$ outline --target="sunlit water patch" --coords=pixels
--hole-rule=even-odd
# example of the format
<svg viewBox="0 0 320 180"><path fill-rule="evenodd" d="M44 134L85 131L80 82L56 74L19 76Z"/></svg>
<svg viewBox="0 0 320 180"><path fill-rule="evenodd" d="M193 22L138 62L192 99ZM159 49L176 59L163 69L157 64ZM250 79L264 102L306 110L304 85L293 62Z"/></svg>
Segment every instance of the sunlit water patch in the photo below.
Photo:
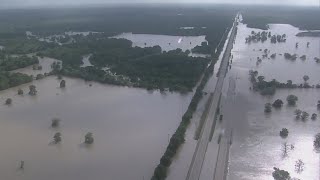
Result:
<svg viewBox="0 0 320 180"><path fill-rule="evenodd" d="M201 45L202 42L208 42L205 40L205 36L175 36L163 35L143 34L142 34L123 33L113 37L114 38L122 38L127 39L133 42L133 46L144 47L150 47L159 45L162 49L163 51L167 51L174 50L178 48L182 49L183 51L190 50L198 45Z"/></svg>

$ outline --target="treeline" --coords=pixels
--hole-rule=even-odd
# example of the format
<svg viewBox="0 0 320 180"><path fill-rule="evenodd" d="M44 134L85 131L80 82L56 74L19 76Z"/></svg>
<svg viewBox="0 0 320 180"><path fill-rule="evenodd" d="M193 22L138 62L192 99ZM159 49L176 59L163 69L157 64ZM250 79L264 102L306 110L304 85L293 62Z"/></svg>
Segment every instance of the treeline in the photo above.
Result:
<svg viewBox="0 0 320 180"><path fill-rule="evenodd" d="M289 80L285 83L282 83L274 79L270 81L266 81L264 76L258 76L258 71L251 71L249 72L250 78L250 80L253 86L253 90L260 92L261 95L274 95L276 91L277 88L287 88L291 89L300 88L320 88L320 84L314 85L309 85L306 81L303 83L299 84L295 84L291 81L293 80Z"/></svg>
<svg viewBox="0 0 320 180"><path fill-rule="evenodd" d="M26 36L22 37L13 37L9 36L7 37L5 36L4 38L0 40L0 44L5 46L4 50L3 51L9 54L27 54L45 50L46 49L51 48L55 46L53 43L49 43L40 41L34 38L28 39ZM1 32L0 34L1 36Z"/></svg>
<svg viewBox="0 0 320 180"><path fill-rule="evenodd" d="M17 86L25 83L32 82L33 79L32 76L30 76L20 73L12 73L5 71L0 71L0 90L2 90Z"/></svg>
<svg viewBox="0 0 320 180"><path fill-rule="evenodd" d="M27 30L42 37L55 34L63 34L68 31L83 32L91 31L94 32L105 32L99 36L110 36L124 32L128 32L144 34L162 34L167 35L190 36L206 35L206 38L212 50L216 48L225 30L232 25L233 18L239 10L225 6L218 6L200 6L189 8L172 7L162 6L150 6L140 7L136 6L128 7L111 7L113 8L103 7L99 8L55 9L37 10L33 9L21 11L17 10L4 10L0 12L0 20L2 23L0 30L8 38L13 36L12 33L19 35L24 34ZM20 53L24 53L32 51L36 52L54 43L50 43L35 41L33 39L29 40L24 39L22 44L11 42L9 49ZM74 39L81 39L80 35L71 37ZM181 29L181 27L195 27L192 29ZM69 38L60 40L65 43ZM100 34L94 34L96 37Z"/></svg>
<svg viewBox="0 0 320 180"><path fill-rule="evenodd" d="M31 65L38 64L39 62L38 58L35 56L29 57L25 55L20 56L16 56L16 57L8 55L4 55L3 57L0 57L0 70L9 71L17 69L26 67Z"/></svg>
<svg viewBox="0 0 320 180"><path fill-rule="evenodd" d="M314 8L310 7L271 7L273 8L260 6L260 7L257 6L253 7L247 8L242 11L243 18L243 22L249 26L247 27L253 28L257 28L265 30L269 29L268 28L268 24L290 24L301 29L313 30L320 29L320 24L318 18L320 15L319 9L315 7Z"/></svg>

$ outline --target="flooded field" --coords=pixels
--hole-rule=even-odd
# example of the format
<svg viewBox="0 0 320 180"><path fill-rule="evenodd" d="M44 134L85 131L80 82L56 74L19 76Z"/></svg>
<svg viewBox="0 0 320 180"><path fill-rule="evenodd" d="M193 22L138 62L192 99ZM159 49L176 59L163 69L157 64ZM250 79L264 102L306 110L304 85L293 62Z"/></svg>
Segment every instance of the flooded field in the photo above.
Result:
<svg viewBox="0 0 320 180"><path fill-rule="evenodd" d="M181 120L181 116L186 110L193 94L182 95L174 93L162 94L156 91L152 93L142 89L122 87L89 82L77 79L65 78L67 84L65 89L59 88L59 80L53 76L33 82L38 92L36 96L27 95L29 83L27 84L0 92L0 107L1 119L0 131L1 155L0 169L1 179L31 180L38 179L54 180L59 179L77 180L100 179L100 178L117 180L130 179L136 180L149 179L153 172L168 143L168 139L175 131ZM95 141L93 145L89 146L84 145L84 135L88 132L92 132ZM59 144L51 145L55 132L61 132L63 141ZM55 129L50 127L52 118L61 118L60 128ZM17 91L20 87L25 91L25 96L17 96ZM4 105L6 98L12 98L12 106ZM21 161L25 161L24 170L18 169ZM26 72L33 70L26 68L21 71Z"/></svg>
<svg viewBox="0 0 320 180"><path fill-rule="evenodd" d="M242 61L237 62L239 66L259 71L259 75L265 76L267 80L275 79L281 82L287 82L287 80L291 80L297 84L303 83L303 76L307 74L310 78L309 83L314 84L320 83L319 75L320 63L316 63L314 59L316 57L320 57L320 44L319 42L320 38L304 37L297 37L296 34L300 32L299 29L290 25L282 24L274 24L270 25L270 30L272 34L280 34L278 35L286 34L287 40L285 43L272 44L269 39L265 43L257 42L253 42L249 44L245 44L245 38L253 31L258 32L262 30L247 28L245 24L239 24L239 33L238 33L236 46L234 48L233 53L235 57L243 59ZM275 59L269 58L262 59L262 61L258 66L256 63L259 56L261 59L265 49L268 49L269 55L276 53ZM298 58L295 60L289 60L284 58L284 53L297 54ZM306 54L306 60L301 60L300 57ZM296 48L296 43L298 43L298 48ZM307 47L308 42L311 44Z"/></svg>
<svg viewBox="0 0 320 180"><path fill-rule="evenodd" d="M304 180L319 180L319 156L314 149L313 144L314 136L319 133L320 125L319 119L314 121L309 118L307 121L297 120L294 113L295 109L300 109L309 113L309 114L316 113L320 115L316 106L317 102L320 98L320 89L278 89L275 95L271 97L263 96L248 89L252 86L248 74L249 70L256 70L268 80L275 79L281 82L285 82L290 79L295 83L303 83L302 76L307 75L310 77L309 84L317 84L320 82L319 78L320 74L320 65L314 61L314 57L319 57L319 42L320 38L300 37L294 36L300 31L295 27L288 25L271 25L270 31L274 34L281 34L286 33L288 42L284 43L271 44L269 39L263 43L259 42L249 44L245 44L245 38L253 31L262 31L255 29L247 28L246 25L240 24L236 41L233 51L233 59L231 71L229 71L227 78L232 77L236 79L236 93L233 98L235 103L230 103L224 107L228 113L225 118L232 122L233 132L233 142L230 151L230 159L228 180L273 180L272 174L273 166L288 171L292 177ZM282 99L285 103L283 107L277 110L273 108L270 114L264 113L264 103L272 103L277 99ZM287 52L293 54L306 55L308 59L304 60L298 59L294 61L288 60L278 54L283 54ZM270 54L277 53L276 59L271 59L266 58L258 65L256 65L257 57L261 58L264 49L270 50ZM290 94L295 94L299 99L296 106L292 107L287 105L286 98ZM288 138L284 139L279 136L279 133L282 128L286 128L290 131ZM299 159L304 163L303 170L299 172L295 166ZM310 47L307 49L307 42L310 42ZM295 48L298 41L299 47Z"/></svg>
<svg viewBox="0 0 320 180"><path fill-rule="evenodd" d="M202 42L208 42L205 40L205 36L175 36L163 35L143 34L122 33L122 34L112 37L115 38L122 38L127 39L133 42L133 46L144 47L152 47L158 45L162 48L163 51L167 51L174 50L178 48L182 49L183 51L190 50L198 45L201 45Z"/></svg>

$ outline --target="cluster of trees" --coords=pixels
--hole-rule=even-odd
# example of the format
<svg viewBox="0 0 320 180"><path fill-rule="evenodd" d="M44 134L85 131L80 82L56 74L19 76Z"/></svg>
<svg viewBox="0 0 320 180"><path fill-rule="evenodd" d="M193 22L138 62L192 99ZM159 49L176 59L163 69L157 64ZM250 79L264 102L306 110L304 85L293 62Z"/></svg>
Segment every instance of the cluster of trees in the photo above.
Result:
<svg viewBox="0 0 320 180"><path fill-rule="evenodd" d="M296 109L295 111L296 119L301 119L302 121L306 121L309 117L309 113L305 111L301 111L300 109Z"/></svg>
<svg viewBox="0 0 320 180"><path fill-rule="evenodd" d="M269 38L271 37L271 32L264 31L260 32L257 32L257 33L254 31L252 31L251 34L251 36L250 34L247 38L246 36L245 42L247 43L251 43L252 41L255 42L264 42Z"/></svg>
<svg viewBox="0 0 320 180"><path fill-rule="evenodd" d="M4 71L9 71L14 70L25 67L35 64L38 64L39 62L38 58L35 56L29 57L25 55L19 56L14 57L9 55L7 55L2 59L0 59L0 69Z"/></svg>
<svg viewBox="0 0 320 180"><path fill-rule="evenodd" d="M12 73L5 71L0 71L0 90L8 89L8 88L17 86L23 84L27 83L32 82L33 79L32 76L30 76L20 73Z"/></svg>
<svg viewBox="0 0 320 180"><path fill-rule="evenodd" d="M297 57L297 54L290 55L292 54L288 53L284 53L284 56L286 59L293 60L293 61L297 59L298 55Z"/></svg>
<svg viewBox="0 0 320 180"><path fill-rule="evenodd" d="M299 84L293 84L292 80L289 80L285 83L278 82L278 81L274 79L270 81L266 81L264 76L258 76L258 71L251 71L253 70L249 71L250 79L251 82L253 86L253 90L258 91L259 91L261 95L274 95L276 91L277 88L288 88L292 89L297 88L320 88L320 85L309 85L309 83L307 81L309 80L309 76L305 75L306 76L303 76L304 83Z"/></svg>
<svg viewBox="0 0 320 180"><path fill-rule="evenodd" d="M290 180L291 178L289 172L288 172L284 170L280 170L279 168L275 168L274 166L274 170L272 174L272 175L275 180Z"/></svg>
<svg viewBox="0 0 320 180"><path fill-rule="evenodd" d="M283 101L280 99L275 100L272 104L270 103L266 103L265 105L265 109L263 110L267 113L270 113L272 111L272 107L277 108L281 108L283 105Z"/></svg>
<svg viewBox="0 0 320 180"><path fill-rule="evenodd" d="M249 36L245 38L245 43L258 42L260 42L261 41L262 43L269 39L270 39L271 43L277 43L286 42L286 34L280 35L272 35L271 32L264 31L260 32L258 32L252 31L250 36L249 34Z"/></svg>
<svg viewBox="0 0 320 180"><path fill-rule="evenodd" d="M286 42L286 34L282 34L284 35L273 35L271 38L271 43L276 43L279 42L277 43Z"/></svg>
<svg viewBox="0 0 320 180"><path fill-rule="evenodd" d="M122 48L115 48L98 52L93 54L90 60L95 66L81 67L67 64L63 61L64 65L60 73L67 76L78 77L87 80L92 80L100 82L113 84L147 88L148 89L156 89L185 92L191 91L192 89L198 81L202 73L207 66L209 59L198 57L191 57L180 49L161 53L161 48L157 46L149 48L130 47ZM101 69L106 66L111 68L107 71Z"/></svg>
<svg viewBox="0 0 320 180"><path fill-rule="evenodd" d="M25 36L22 37L18 36L14 37L8 36L7 35L0 41L5 47L5 49L3 51L8 54L27 54L36 52L44 50L50 48L54 47L54 44L40 41L34 38L32 38L30 39ZM1 37L1 32L0 35Z"/></svg>
<svg viewBox="0 0 320 180"><path fill-rule="evenodd" d="M213 54L214 49L212 49L212 46L208 46L210 45L206 42L202 42L200 47L199 45L198 47L198 45L191 50L192 53L207 54Z"/></svg>
<svg viewBox="0 0 320 180"><path fill-rule="evenodd" d="M318 63L320 63L320 58L316 57L313 59Z"/></svg>

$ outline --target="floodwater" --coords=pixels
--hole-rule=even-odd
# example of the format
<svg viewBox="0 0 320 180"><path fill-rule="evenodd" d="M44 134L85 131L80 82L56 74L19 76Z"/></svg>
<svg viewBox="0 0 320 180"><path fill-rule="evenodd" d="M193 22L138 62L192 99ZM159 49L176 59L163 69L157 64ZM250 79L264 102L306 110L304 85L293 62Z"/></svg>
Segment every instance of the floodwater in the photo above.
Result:
<svg viewBox="0 0 320 180"><path fill-rule="evenodd" d="M43 67L42 68L41 70L33 70L33 65L23 68L16 70L11 71L14 72L18 72L29 75L33 75L35 78L37 74L43 74L48 73L52 71L51 66L53 62L62 62L59 60L47 57L42 57L44 58L38 57L39 61L39 65Z"/></svg>
<svg viewBox="0 0 320 180"><path fill-rule="evenodd" d="M89 60L92 55L90 54L88 55L86 55L82 57L82 60L83 64L79 67L84 67L93 66L90 61L91 60Z"/></svg>
<svg viewBox="0 0 320 180"><path fill-rule="evenodd" d="M143 34L142 34L123 33L113 37L114 38L122 38L127 39L133 42L133 47L137 46L140 47L151 47L159 45L162 49L163 51L167 51L174 50L178 48L182 49L183 51L190 50L198 45L201 45L202 42L208 42L205 40L205 36L175 36L163 35Z"/></svg>
<svg viewBox="0 0 320 180"><path fill-rule="evenodd" d="M287 33L287 43L270 44L269 40L264 43L257 43L245 44L245 37L250 34L252 30L260 31L256 29L247 28L246 25L240 24L236 41L233 51L233 57L232 67L227 77L233 77L236 81L236 93L233 98L235 103L230 103L224 107L226 114L225 119L232 122L233 132L233 142L230 150L229 169L228 180L273 180L272 174L273 166L288 171L292 177L304 180L319 180L319 154L316 153L313 147L314 136L320 132L320 119L313 121L310 118L305 122L295 119L294 111L298 108L311 114L314 113L320 114L316 106L318 100L320 100L320 89L278 89L275 95L271 97L261 96L259 93L248 90L251 85L248 74L249 70L257 70L260 75L264 75L267 80L276 79L281 82L285 82L290 79L295 83L303 83L302 75L307 75L310 77L309 84L315 84L319 83L320 69L320 65L315 63L313 57L319 57L319 38L297 37L294 35L300 31L291 25L271 25L271 32L279 34ZM282 99L286 104L279 110L273 109L271 114L264 114L264 103L272 102L277 99ZM263 53L258 50L266 48L270 50L270 54L277 53L276 59L263 59L261 64L257 66L256 61L257 56L261 57ZM298 58L296 61L285 60L280 54L284 54L285 52L307 56L307 60L303 61ZM296 107L287 106L286 101L286 97L290 94L295 94L299 99ZM289 137L283 140L279 135L281 128L287 128L289 131ZM304 168L302 172L297 172L295 168L296 162L300 159L304 162ZM310 42L310 48L306 47L306 42ZM299 48L295 47L296 42L299 42Z"/></svg>
<svg viewBox="0 0 320 180"><path fill-rule="evenodd" d="M135 180L150 179L154 169L158 163L167 146L169 137L174 133L180 122L182 114L186 111L193 94L182 95L177 93L168 93L164 94L157 91L150 92L143 89L115 86L83 81L78 79L66 78L66 89L59 89L59 81L56 77L50 76L32 83L37 87L38 93L35 97L27 95L29 83L0 92L0 111L1 115L0 126L0 151L1 155L0 168L0 179L31 180L49 180L64 179L73 180L106 179L120 180L129 179ZM93 145L87 147L83 143L86 132L92 132L95 141ZM55 132L62 132L62 143L55 145L51 144ZM61 118L60 126L57 130L50 127L52 118ZM20 87L25 91L25 96L17 96L17 91ZM12 98L12 106L4 105L6 98ZM21 161L25 161L24 170L18 169ZM22 72L33 71L33 70L23 69Z"/></svg>
<svg viewBox="0 0 320 180"><path fill-rule="evenodd" d="M257 32L262 30L247 28L245 24L239 24L238 42L234 49L234 55L242 59L247 58L247 60L240 61L238 65L260 72L259 75L265 76L267 80L275 79L281 82L286 82L291 79L294 83L299 84L303 83L303 76L306 75L310 76L309 84L316 84L320 83L319 74L320 63L316 63L314 59L316 57L320 57L320 37L316 38L308 37L296 37L296 34L300 32L298 28L285 24L270 24L270 30L272 34L287 34L287 43L282 43L272 44L269 39L263 43L259 42L257 43L245 44L245 38L253 31ZM258 57L262 58L264 48L270 50L269 57L272 54L276 53L277 55L275 59L268 58L262 59L262 63L256 66L257 58ZM283 54L287 52L291 54L297 54L298 58L294 61L285 59ZM302 55L306 55L307 59L303 60L299 59ZM307 42L311 42L309 48L307 48ZM297 49L296 47L297 41L299 45Z"/></svg>

